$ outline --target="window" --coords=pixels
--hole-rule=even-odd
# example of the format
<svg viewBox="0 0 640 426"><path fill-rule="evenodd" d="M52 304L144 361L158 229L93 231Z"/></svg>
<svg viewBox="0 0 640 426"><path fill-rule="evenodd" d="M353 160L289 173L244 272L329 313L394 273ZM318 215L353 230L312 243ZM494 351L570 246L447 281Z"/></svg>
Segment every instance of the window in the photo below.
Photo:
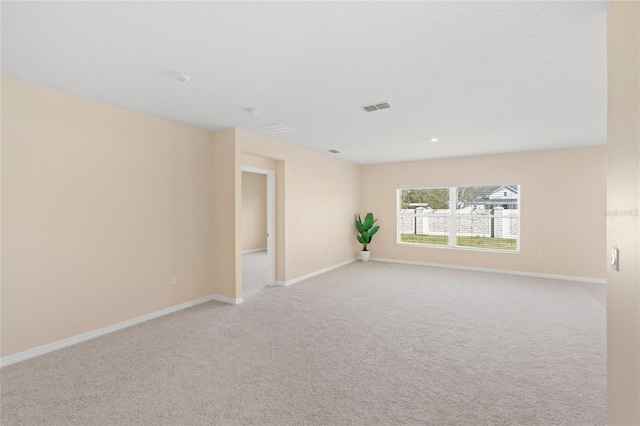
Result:
<svg viewBox="0 0 640 426"><path fill-rule="evenodd" d="M518 184L505 185L422 188L408 188L398 189L398 243L442 246L511 251L519 251L519 200L520 188Z"/></svg>

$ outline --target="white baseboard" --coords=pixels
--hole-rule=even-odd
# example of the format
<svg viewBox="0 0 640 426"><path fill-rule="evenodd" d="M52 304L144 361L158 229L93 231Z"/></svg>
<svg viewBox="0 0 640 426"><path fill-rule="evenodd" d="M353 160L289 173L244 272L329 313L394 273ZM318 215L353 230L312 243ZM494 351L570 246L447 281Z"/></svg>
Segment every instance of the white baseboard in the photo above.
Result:
<svg viewBox="0 0 640 426"><path fill-rule="evenodd" d="M235 299L214 294L180 304L134 318L64 339L37 347L0 358L0 367L4 367L19 362L89 340L144 322L181 310L214 300L235 305L242 303L243 298Z"/></svg>
<svg viewBox="0 0 640 426"><path fill-rule="evenodd" d="M435 263L414 261L397 260L393 259L377 258L371 258L372 261L406 264L424 266L474 271L507 274L543 278L564 280L582 282L606 284L606 279L587 277L572 276L540 273L501 269L497 269L446 264Z"/></svg>
<svg viewBox="0 0 640 426"><path fill-rule="evenodd" d="M316 271L293 279L285 282L281 281L276 281L275 285L282 286L288 286L327 272L341 267L351 263L357 260L356 258L350 260L333 265Z"/></svg>
<svg viewBox="0 0 640 426"><path fill-rule="evenodd" d="M237 305L243 302L243 298L238 298L236 299L228 297L217 295L209 295L211 296L206 296L211 298L211 300L214 300L233 305Z"/></svg>
<svg viewBox="0 0 640 426"><path fill-rule="evenodd" d="M251 249L242 251L242 254L246 254L254 252L262 251L266 251L267 249L267 247L263 247L261 248Z"/></svg>

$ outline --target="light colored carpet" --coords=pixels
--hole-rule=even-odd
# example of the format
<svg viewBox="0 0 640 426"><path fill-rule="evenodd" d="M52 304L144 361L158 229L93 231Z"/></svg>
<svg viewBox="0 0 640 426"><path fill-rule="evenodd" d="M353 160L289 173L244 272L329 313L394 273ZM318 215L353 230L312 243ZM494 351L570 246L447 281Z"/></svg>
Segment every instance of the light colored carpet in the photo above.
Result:
<svg viewBox="0 0 640 426"><path fill-rule="evenodd" d="M267 288L237 307L211 302L2 369L2 425L224 425L247 424L274 425L391 425L400 424L457 425L506 424L533 425L605 425L606 399L605 309L597 300L602 293L579 283L404 265L357 262L286 288Z"/></svg>
<svg viewBox="0 0 640 426"><path fill-rule="evenodd" d="M243 298L251 297L266 287L268 279L268 264L267 253L266 249L261 251L247 253L242 255Z"/></svg>

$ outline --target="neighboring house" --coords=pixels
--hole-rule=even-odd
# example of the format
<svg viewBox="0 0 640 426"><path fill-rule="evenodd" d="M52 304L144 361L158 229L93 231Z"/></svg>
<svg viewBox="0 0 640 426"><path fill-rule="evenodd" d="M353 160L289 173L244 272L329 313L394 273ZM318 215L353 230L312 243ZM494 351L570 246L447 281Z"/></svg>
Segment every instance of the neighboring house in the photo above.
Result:
<svg viewBox="0 0 640 426"><path fill-rule="evenodd" d="M490 209L499 206L503 207L505 209L518 209L518 188L509 185L505 185L500 187L491 193L484 202L485 208Z"/></svg>

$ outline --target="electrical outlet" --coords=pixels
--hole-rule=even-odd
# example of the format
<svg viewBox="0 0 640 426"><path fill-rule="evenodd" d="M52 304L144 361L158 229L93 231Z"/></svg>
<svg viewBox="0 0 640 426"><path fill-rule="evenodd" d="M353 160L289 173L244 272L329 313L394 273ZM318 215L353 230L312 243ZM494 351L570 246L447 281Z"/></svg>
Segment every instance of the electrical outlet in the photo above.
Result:
<svg viewBox="0 0 640 426"><path fill-rule="evenodd" d="M170 278L170 283L171 285L175 285L177 283L177 279L176 275L171 275Z"/></svg>
<svg viewBox="0 0 640 426"><path fill-rule="evenodd" d="M541 260L544 257L542 252L538 252L537 255L537 259Z"/></svg>

